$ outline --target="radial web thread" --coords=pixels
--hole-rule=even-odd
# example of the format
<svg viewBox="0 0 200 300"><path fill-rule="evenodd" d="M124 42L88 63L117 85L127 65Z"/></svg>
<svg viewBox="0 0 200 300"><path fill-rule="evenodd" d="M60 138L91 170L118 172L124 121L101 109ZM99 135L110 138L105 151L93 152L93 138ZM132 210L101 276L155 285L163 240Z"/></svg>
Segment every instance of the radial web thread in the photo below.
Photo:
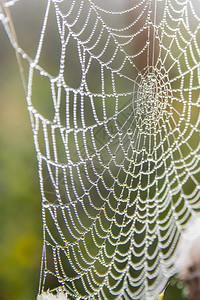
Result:
<svg viewBox="0 0 200 300"><path fill-rule="evenodd" d="M29 66L27 88L27 103L31 121L38 162L42 204L43 232L43 250L39 292L61 286L71 299L154 299L164 287L169 277L176 271L174 267L176 248L181 233L187 226L188 220L200 212L200 113L200 0L144 0L140 1L60 0L45 0L46 6L43 23L37 49L33 59L15 41L4 7L11 9L23 4L26 0L14 0L1 4L1 20L13 46ZM44 47L49 18L55 18L59 41L57 72L53 76L40 62ZM49 113L39 109L43 99L34 89L38 82L48 87Z"/></svg>

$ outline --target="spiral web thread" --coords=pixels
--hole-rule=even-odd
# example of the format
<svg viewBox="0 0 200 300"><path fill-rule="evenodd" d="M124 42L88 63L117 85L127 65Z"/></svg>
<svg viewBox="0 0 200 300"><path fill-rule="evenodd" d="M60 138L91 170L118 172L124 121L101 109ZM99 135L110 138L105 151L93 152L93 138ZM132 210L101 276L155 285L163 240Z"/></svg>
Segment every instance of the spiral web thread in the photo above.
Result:
<svg viewBox="0 0 200 300"><path fill-rule="evenodd" d="M40 37L35 58L31 59L19 46L13 38L3 5L1 9L1 20L15 49L29 65L27 92L27 100L38 161L42 203L43 232L44 238L40 284L40 292L49 288L53 289L59 286L73 299L152 299L156 297L174 272L175 251L181 233L190 218L195 216L200 210L199 142L200 122L199 110L200 102L200 0L125 1L69 0L48 0ZM51 15L55 17L60 40L59 67L55 77L40 65L40 61L49 19ZM48 105L54 110L47 116L36 107L44 99L34 92L35 78L49 89ZM6 1L4 6L13 7L24 1Z"/></svg>

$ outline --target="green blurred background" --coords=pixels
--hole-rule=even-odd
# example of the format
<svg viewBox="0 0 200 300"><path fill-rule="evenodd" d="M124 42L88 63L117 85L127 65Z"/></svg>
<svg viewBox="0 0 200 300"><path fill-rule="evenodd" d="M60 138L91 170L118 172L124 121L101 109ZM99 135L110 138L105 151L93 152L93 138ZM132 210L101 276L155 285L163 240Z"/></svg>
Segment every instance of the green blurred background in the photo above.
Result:
<svg viewBox="0 0 200 300"><path fill-rule="evenodd" d="M11 46L1 24L0 25L0 300L27 300L35 299L37 293L39 277L41 249L42 249L42 231L41 210L39 184L37 173L37 164L28 112L26 109L26 102L14 51Z"/></svg>
<svg viewBox="0 0 200 300"><path fill-rule="evenodd" d="M30 300L36 298L38 286L40 269L40 261L42 246L41 196L40 196L37 164L28 112L26 108L25 94L22 85L15 53L9 41L1 23L0 25L0 129L0 220L0 300ZM172 279L171 284L166 291L165 300L179 300L184 299L182 286ZM36 45L31 46L31 40L35 33L34 28L38 20L34 20L32 29L33 35L28 37L27 33L25 36L26 44L30 43L30 55ZM42 18L38 14L39 26L41 26ZM43 6L45 6L46 1L43 1ZM26 27L22 29L26 32Z"/></svg>

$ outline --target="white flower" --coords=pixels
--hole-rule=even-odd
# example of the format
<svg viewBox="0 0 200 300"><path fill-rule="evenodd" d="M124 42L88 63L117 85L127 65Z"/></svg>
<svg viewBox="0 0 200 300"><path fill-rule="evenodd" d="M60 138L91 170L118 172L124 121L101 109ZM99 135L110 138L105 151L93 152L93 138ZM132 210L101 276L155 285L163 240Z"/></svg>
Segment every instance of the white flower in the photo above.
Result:
<svg viewBox="0 0 200 300"><path fill-rule="evenodd" d="M177 250L177 259L176 266L177 270L180 275L181 278L185 278L191 270L194 266L198 267L199 271L199 275L200 273L200 218L193 218L195 219L191 219L187 225L187 227L180 238L180 239Z"/></svg>
<svg viewBox="0 0 200 300"><path fill-rule="evenodd" d="M189 299L200 299L200 217L194 218L189 221L185 230L180 238L177 250L177 260L175 264L178 274L179 279L183 281L187 284L188 289L188 293Z"/></svg>
<svg viewBox="0 0 200 300"><path fill-rule="evenodd" d="M51 294L51 293L47 291L48 292L43 292L42 294L38 295L37 300L66 300L68 299L67 294L62 291L56 293L58 294L54 295L56 294Z"/></svg>

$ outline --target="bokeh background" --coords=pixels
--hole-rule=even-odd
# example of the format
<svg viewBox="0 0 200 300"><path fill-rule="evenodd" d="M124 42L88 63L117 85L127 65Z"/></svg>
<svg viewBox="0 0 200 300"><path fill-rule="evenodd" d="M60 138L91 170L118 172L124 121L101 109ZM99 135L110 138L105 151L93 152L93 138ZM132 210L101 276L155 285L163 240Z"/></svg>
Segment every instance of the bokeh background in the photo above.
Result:
<svg viewBox="0 0 200 300"><path fill-rule="evenodd" d="M28 113L26 109L26 103L24 91L22 85L15 54L12 48L1 24L0 25L0 300L24 300L35 299L37 294L42 244L42 232L41 211L39 185L37 173L37 165Z"/></svg>
<svg viewBox="0 0 200 300"><path fill-rule="evenodd" d="M1 23L0 24L0 300L29 300L36 298L38 287L40 268L40 261L42 249L42 233L41 200L39 185L37 164L28 112L26 108L26 101L15 53ZM30 56L33 57L36 50L40 29L42 24L46 0L40 1L33 1L27 0L22 2L27 4L10 10L15 24L17 24L16 30L20 40L20 46L24 47ZM175 278L169 279L171 283L166 292L164 299L167 300L187 299L184 295L184 287ZM53 46L51 47L45 58L45 63L54 71L56 60L51 59L54 52ZM54 45L54 28L55 24L52 24L51 37ZM45 91L42 86L38 90L45 95ZM28 23L28 27L23 25Z"/></svg>

